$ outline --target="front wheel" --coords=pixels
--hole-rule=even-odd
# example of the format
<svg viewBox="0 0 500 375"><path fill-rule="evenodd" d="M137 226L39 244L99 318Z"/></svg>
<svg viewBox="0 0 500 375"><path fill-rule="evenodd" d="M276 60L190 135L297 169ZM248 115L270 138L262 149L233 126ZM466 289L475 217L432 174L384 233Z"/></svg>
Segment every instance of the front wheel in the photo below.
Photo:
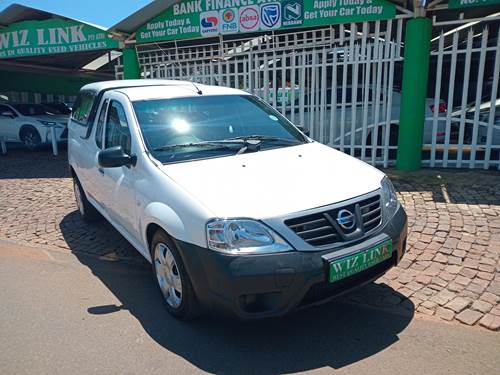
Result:
<svg viewBox="0 0 500 375"><path fill-rule="evenodd" d="M192 285L179 253L174 243L162 230L158 230L153 237L151 247L153 270L168 311L174 316L180 319L185 320L194 318L198 313L197 305Z"/></svg>

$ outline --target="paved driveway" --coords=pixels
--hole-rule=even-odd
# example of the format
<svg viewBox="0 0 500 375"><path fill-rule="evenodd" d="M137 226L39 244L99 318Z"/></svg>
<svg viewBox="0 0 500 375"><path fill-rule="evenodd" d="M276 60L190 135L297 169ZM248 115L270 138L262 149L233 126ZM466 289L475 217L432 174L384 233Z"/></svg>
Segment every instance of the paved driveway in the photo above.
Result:
<svg viewBox="0 0 500 375"><path fill-rule="evenodd" d="M414 313L427 315L442 320L477 326L496 331L500 330L500 185L500 173L489 171L460 171L435 169L406 174L389 171L409 216L408 251L401 263L374 284L343 297L342 301L365 305L407 316ZM45 152L31 153L15 150L0 158L0 237L25 244L59 248L79 254L92 254L109 259L124 259L141 264L145 263L124 239L106 222L88 225L81 220L76 210L65 155L54 157Z"/></svg>

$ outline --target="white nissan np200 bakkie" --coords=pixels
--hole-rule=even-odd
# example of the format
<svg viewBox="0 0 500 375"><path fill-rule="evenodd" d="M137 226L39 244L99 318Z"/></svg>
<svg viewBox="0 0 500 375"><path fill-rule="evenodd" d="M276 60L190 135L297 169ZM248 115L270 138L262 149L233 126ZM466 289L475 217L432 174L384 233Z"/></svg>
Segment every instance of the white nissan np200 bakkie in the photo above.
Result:
<svg viewBox="0 0 500 375"><path fill-rule="evenodd" d="M198 311L227 312L244 319L279 316L296 309L321 302L376 279L399 262L405 251L407 230L407 217L397 198L392 184L382 172L362 162L311 139L265 102L243 91L195 84L191 82L158 80L132 80L95 83L84 86L80 91L69 125L68 154L78 208L84 219L90 221L103 215L151 264L168 311L179 318L193 317Z"/></svg>

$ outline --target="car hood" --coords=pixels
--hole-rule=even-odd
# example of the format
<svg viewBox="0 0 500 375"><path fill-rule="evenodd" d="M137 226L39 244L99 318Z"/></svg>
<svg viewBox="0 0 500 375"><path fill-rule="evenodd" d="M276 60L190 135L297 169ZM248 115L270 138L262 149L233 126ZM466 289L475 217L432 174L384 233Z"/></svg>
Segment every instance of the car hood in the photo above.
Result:
<svg viewBox="0 0 500 375"><path fill-rule="evenodd" d="M378 189L384 174L365 163L317 142L307 144L233 156L172 164L166 164L161 167L165 173L206 207L216 216L221 218L242 217L261 219L289 214L346 200Z"/></svg>

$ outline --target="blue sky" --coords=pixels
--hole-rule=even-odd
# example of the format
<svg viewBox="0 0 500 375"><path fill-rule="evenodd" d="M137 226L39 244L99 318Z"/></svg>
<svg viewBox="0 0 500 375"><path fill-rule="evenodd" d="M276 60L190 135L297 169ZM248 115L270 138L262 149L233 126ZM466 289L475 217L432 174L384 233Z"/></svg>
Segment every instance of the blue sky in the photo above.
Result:
<svg viewBox="0 0 500 375"><path fill-rule="evenodd" d="M110 27L151 2L151 0L0 0L0 12L11 4L16 3L66 16L106 27Z"/></svg>

